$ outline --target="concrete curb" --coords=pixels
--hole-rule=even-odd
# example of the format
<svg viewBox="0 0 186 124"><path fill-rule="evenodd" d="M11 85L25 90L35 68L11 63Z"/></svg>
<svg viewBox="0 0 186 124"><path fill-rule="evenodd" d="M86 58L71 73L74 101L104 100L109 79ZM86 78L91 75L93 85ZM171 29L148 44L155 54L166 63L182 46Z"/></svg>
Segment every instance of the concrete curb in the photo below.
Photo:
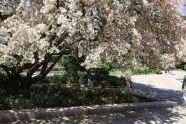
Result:
<svg viewBox="0 0 186 124"><path fill-rule="evenodd" d="M162 102L155 102L141 103L123 104L102 105L90 106L71 107L69 108L55 108L37 109L24 110L16 111L10 110L4 111L0 111L0 123L14 122L20 120L24 120L43 119L49 119L64 116L74 116L79 115L96 114L113 113L129 111L135 110L152 109L165 108L169 108L177 106L177 104L176 102L164 101Z"/></svg>

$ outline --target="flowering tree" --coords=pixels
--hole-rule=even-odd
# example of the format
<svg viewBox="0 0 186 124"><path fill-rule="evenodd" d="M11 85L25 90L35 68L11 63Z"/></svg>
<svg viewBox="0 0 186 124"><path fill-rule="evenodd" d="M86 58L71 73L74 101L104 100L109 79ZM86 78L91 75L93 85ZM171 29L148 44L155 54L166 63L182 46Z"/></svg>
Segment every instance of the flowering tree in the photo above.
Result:
<svg viewBox="0 0 186 124"><path fill-rule="evenodd" d="M41 0L28 0L24 1L22 0L13 15L1 21L0 36L0 67L5 71L7 75L18 87L27 88L34 83L44 79L63 55L68 54L68 52L77 47L79 51L79 55L84 54L91 49L96 55L93 60L88 56L85 64L88 65L99 62L100 58L104 56L107 59L113 60L115 58L120 62L126 62L129 58L129 56L139 56L141 63L151 66L154 61L157 63L161 63L161 55L168 55L174 51L180 40L179 25L179 19L176 7L165 0L163 1L157 0L150 2L146 0L127 0L123 1L119 0ZM176 58L176 54L173 53L173 58ZM117 59L116 56L120 56ZM152 59L146 59L150 57Z"/></svg>
<svg viewBox="0 0 186 124"><path fill-rule="evenodd" d="M99 44L96 48L92 50L91 54L87 58L86 63L88 63L89 67L95 67L100 64L102 59L112 63L116 63L122 65L127 64L137 66L147 66L153 68L157 68L166 69L170 67L174 67L180 58L183 59L183 54L181 54L183 41L180 40L183 39L183 32L181 32L182 23L182 19L180 18L179 9L176 0L156 0L152 1L146 0L130 0L123 2L123 4L115 10L110 11L109 19L104 29L103 35L101 38L103 42ZM99 60L101 61L94 61Z"/></svg>

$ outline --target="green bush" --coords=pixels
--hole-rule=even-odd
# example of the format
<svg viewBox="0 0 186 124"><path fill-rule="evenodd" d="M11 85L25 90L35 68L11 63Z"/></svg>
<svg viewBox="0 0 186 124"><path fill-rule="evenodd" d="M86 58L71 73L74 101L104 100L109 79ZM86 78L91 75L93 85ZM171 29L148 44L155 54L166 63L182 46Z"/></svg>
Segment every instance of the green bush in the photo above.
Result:
<svg viewBox="0 0 186 124"><path fill-rule="evenodd" d="M75 85L80 85L86 82L87 81L87 77L86 70L84 66L81 66L81 63L84 62L85 58L84 56L82 57L78 57L78 55L72 52L73 53L67 54L69 55L64 55L61 59L59 63L60 63L60 65L64 67L64 70L61 72L62 74L57 75L62 79L64 80L60 80L65 82L63 83Z"/></svg>
<svg viewBox="0 0 186 124"><path fill-rule="evenodd" d="M128 93L124 93L120 91L117 91L115 95L115 101L117 101L119 103L135 103L144 102L144 99L139 99L139 98L132 95Z"/></svg>
<svg viewBox="0 0 186 124"><path fill-rule="evenodd" d="M61 71L60 73L53 76L48 77L49 82L53 83L56 82L54 83L65 84L63 85L67 84L68 80L68 75L66 71Z"/></svg>
<svg viewBox="0 0 186 124"><path fill-rule="evenodd" d="M7 98L6 100L5 98L6 104L9 108L10 109L19 109L30 108L34 108L34 107L31 100L26 99L22 98Z"/></svg>
<svg viewBox="0 0 186 124"><path fill-rule="evenodd" d="M89 78L90 79L91 79L94 87L112 87L125 86L125 84L126 82L120 78L119 78L115 76L110 76L109 74L109 70L108 70L104 68L93 68L85 71L81 71L75 72L78 74L74 75L70 74L65 71L63 71L60 73L56 75L49 77L48 76L49 83L54 83L61 84L65 86L65 85L76 86L80 86L82 84L86 84Z"/></svg>
<svg viewBox="0 0 186 124"><path fill-rule="evenodd" d="M0 89L3 88L1 89L6 89L8 91L14 93L15 92L13 86L12 88L13 83L8 80L10 79L8 79L6 74L2 71L0 71Z"/></svg>
<svg viewBox="0 0 186 124"><path fill-rule="evenodd" d="M136 97L131 94L122 92L123 91L112 89L93 88L89 89L71 88L64 87L63 85L55 83L56 84L48 83L44 83L46 84L41 84L33 85L31 88L30 92L31 96L28 98L24 98L21 96L7 96L6 91L6 90L1 89L0 96L1 94L0 101L0 110L15 109L20 109L35 108L42 107L40 108L51 107L68 107L75 106L90 105L107 104L132 103L143 102L147 100L145 99Z"/></svg>
<svg viewBox="0 0 186 124"><path fill-rule="evenodd" d="M19 98L15 96L1 96L0 101L0 110L16 109L33 108L34 108L34 107L31 100L23 98ZM3 95L5 95L4 93Z"/></svg>
<svg viewBox="0 0 186 124"><path fill-rule="evenodd" d="M73 52L69 54L62 57L60 61L60 63L64 68L63 74L59 74L55 76L50 78L51 81L56 82L60 82L66 84L72 85L76 85L80 86L82 84L86 84L89 78L90 79L93 81L93 86L97 87L99 86L103 87L114 86L122 86L123 84L123 83L119 78L112 76L109 75L109 72L111 68L112 68L110 64L105 62L105 63L100 64L98 68L92 68L87 70L84 66L81 66L81 63L85 61L85 56L81 57L78 57L76 53L75 55Z"/></svg>
<svg viewBox="0 0 186 124"><path fill-rule="evenodd" d="M7 80L7 78L5 74L1 71L0 72L0 88L1 86L7 84L5 83Z"/></svg>
<svg viewBox="0 0 186 124"><path fill-rule="evenodd" d="M176 66L177 69L186 70L186 63L184 62L179 64Z"/></svg>
<svg viewBox="0 0 186 124"><path fill-rule="evenodd" d="M62 87L58 85L52 84L48 85L43 85L38 87L34 87L32 90L32 98L34 106L41 107L60 107L58 106L67 107L73 106L92 105L102 104L121 103L127 103L140 102L144 101L144 99L140 99L130 94L121 92L121 91L98 89L93 89L85 90L77 88L70 88Z"/></svg>

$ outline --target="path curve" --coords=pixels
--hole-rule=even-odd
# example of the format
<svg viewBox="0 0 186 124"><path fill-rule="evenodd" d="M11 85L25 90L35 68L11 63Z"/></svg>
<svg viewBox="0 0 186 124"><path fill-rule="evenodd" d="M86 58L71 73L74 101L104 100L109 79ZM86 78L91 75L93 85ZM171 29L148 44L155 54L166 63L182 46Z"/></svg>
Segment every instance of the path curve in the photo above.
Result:
<svg viewBox="0 0 186 124"><path fill-rule="evenodd" d="M132 76L132 80L134 83L133 93L140 95L145 96L159 100L164 101L169 101L178 102L178 104L183 104L184 102L182 97L183 95L182 88L181 90L182 85L182 81L184 77L186 74L184 71L173 71L173 74L163 74L159 75L155 74L145 75L136 75Z"/></svg>

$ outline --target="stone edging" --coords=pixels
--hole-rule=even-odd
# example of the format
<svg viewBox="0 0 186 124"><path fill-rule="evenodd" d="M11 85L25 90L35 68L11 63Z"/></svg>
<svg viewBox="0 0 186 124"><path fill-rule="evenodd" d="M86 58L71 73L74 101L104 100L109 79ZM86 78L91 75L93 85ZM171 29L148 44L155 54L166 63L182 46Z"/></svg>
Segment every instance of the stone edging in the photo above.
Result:
<svg viewBox="0 0 186 124"><path fill-rule="evenodd" d="M59 117L64 116L73 116L80 115L85 114L83 115L90 114L97 114L112 113L129 111L134 110L150 109L159 108L166 108L178 106L176 102L165 101L161 101L159 102L153 102L141 103L123 104L102 105L90 106L71 107L69 108L54 108L38 109L22 110L18 111L8 110L4 111L0 111L0 123L11 122L13 122L19 120L24 120L43 119L47 119Z"/></svg>

